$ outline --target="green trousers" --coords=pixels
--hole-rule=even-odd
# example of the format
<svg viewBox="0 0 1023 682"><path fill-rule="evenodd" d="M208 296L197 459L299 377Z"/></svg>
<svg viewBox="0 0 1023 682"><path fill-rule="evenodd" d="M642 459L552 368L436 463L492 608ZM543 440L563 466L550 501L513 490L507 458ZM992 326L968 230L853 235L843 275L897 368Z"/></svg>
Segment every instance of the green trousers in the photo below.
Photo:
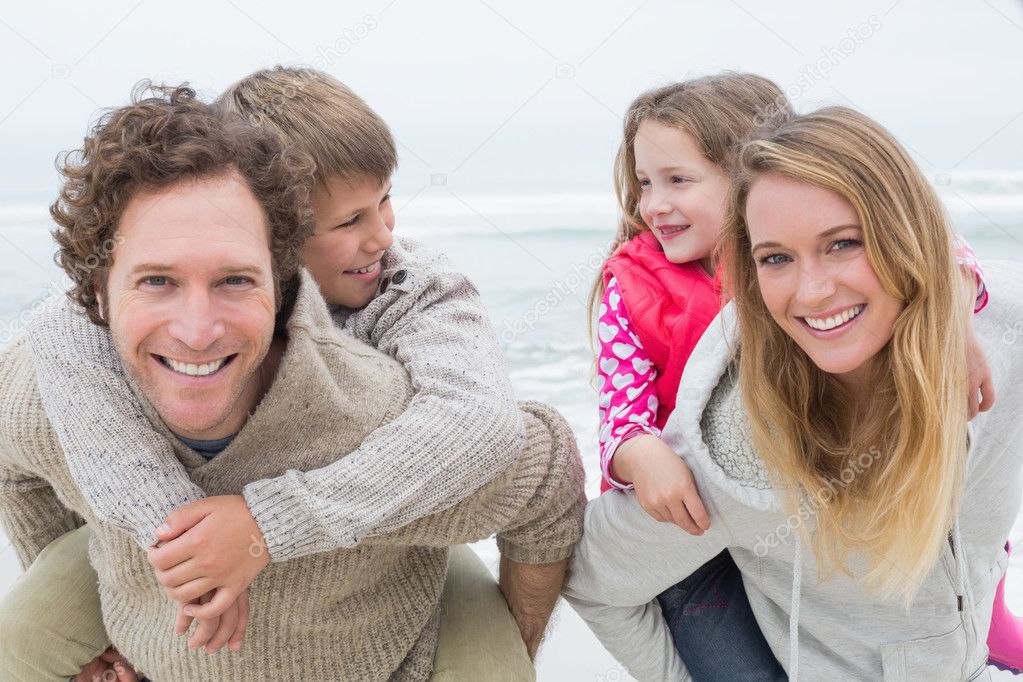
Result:
<svg viewBox="0 0 1023 682"><path fill-rule="evenodd" d="M0 680L26 682L67 681L110 645L102 621L96 575L88 559L89 530L86 526L52 541L0 601ZM455 546L450 552L448 576L442 598L442 618L433 676L434 682L535 680L535 673L513 618L493 576L476 555L467 546Z"/></svg>

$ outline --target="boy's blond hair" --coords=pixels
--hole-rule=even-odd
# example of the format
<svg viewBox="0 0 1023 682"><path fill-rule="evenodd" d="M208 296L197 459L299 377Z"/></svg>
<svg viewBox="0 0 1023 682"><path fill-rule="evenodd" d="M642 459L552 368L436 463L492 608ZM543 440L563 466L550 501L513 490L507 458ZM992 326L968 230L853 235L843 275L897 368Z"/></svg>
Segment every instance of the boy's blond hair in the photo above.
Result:
<svg viewBox="0 0 1023 682"><path fill-rule="evenodd" d="M361 182L368 177L385 184L397 168L397 156L395 142L385 122L351 89L327 73L309 68L276 66L253 73L228 88L213 104L218 109L240 115L254 125L272 130L279 135L286 145L294 145L311 156L316 164L315 182L322 187L329 180L337 178L347 182Z"/></svg>

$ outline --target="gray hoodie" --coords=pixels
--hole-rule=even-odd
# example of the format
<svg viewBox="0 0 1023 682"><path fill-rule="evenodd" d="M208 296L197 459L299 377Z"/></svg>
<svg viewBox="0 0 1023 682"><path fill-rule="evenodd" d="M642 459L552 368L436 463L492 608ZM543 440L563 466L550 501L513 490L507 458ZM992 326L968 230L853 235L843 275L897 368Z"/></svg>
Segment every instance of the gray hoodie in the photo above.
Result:
<svg viewBox="0 0 1023 682"><path fill-rule="evenodd" d="M997 403L970 423L967 485L960 512L939 560L917 591L909 608L871 593L857 578L866 572L862 557L851 562L852 577L838 572L822 582L813 553L800 542L795 523L780 508L779 499L750 443L748 425L734 378L735 316L732 304L712 323L689 360L679 390L677 408L665 426L663 437L692 470L711 518L711 528L701 536L690 536L676 526L651 519L631 493L612 492L590 502L587 508L584 534L577 549L565 596L609 651L639 680L687 680L655 598L727 547L739 568L755 615L770 646L792 679L833 680L988 680L986 641L996 586L1007 566L1005 543L1020 507L1023 463L1023 263L992 263L985 268L991 301L974 321L994 377ZM865 453L853 467L870 465L882 452ZM803 515L813 528L812 504L803 507Z"/></svg>

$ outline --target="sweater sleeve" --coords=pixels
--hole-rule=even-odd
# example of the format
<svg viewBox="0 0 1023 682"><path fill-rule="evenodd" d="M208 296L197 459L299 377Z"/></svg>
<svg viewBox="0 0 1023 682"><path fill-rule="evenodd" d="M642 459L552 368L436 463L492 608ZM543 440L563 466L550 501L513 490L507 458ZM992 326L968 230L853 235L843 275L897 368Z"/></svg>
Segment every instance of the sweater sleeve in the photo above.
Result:
<svg viewBox="0 0 1023 682"><path fill-rule="evenodd" d="M660 432L655 425L658 403L656 384L658 370L635 334L631 332L632 324L626 308L621 299L621 293L616 278L610 278L602 301L598 326L599 353L597 374L598 378L600 427L599 434L600 467L604 481L612 487L619 489L631 489L633 484L616 481L611 475L611 461L621 443L641 433L659 436Z"/></svg>
<svg viewBox="0 0 1023 682"><path fill-rule="evenodd" d="M189 478L166 439L152 427L125 379L124 370L107 329L94 324L63 295L58 295L48 300L34 315L27 330L40 393L48 417L56 433L74 480L96 518L131 534L143 549L155 543L157 528L172 511L205 495ZM95 405L105 405L105 410L97 411Z"/></svg>
<svg viewBox="0 0 1023 682"><path fill-rule="evenodd" d="M385 534L457 503L509 467L522 448L523 425L497 339L474 285L463 274L442 267L419 273L411 270L392 273L390 288L366 309L353 314L345 325L355 336L397 359L408 371L415 394L402 414L371 433L355 451L326 467L308 472L291 471L281 477L249 484L243 492L275 561L360 543L365 536Z"/></svg>
<svg viewBox="0 0 1023 682"><path fill-rule="evenodd" d="M715 522L700 536L691 536L672 524L659 523L644 512L634 494L600 496L587 505L583 536L575 552L564 595L609 652L628 669L629 673L642 682L689 680L656 599L658 594L692 573L727 547L731 539L725 523Z"/></svg>
<svg viewBox="0 0 1023 682"><path fill-rule="evenodd" d="M61 503L53 489L44 479L25 473L6 463L0 463L0 524L14 549L22 569L26 570L44 548L62 535L84 525L84 520ZM0 544L0 553L5 549Z"/></svg>
<svg viewBox="0 0 1023 682"><path fill-rule="evenodd" d="M416 545L440 547L482 540L496 534L498 546L503 555L516 562L535 564L555 562L569 557L581 535L585 500L583 467L573 432L562 416L554 409L539 403L529 402L521 404L526 426L526 442L521 452L508 468L468 497L448 509L420 519L385 535L367 537L367 544Z"/></svg>

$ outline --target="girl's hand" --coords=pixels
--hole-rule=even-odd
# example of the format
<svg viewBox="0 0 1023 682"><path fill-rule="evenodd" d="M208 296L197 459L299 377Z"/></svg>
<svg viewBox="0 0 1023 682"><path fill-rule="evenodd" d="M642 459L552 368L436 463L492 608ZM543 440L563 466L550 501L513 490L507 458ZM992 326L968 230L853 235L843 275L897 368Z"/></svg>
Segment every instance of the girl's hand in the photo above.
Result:
<svg viewBox="0 0 1023 682"><path fill-rule="evenodd" d="M982 348L974 328L974 310L978 293L978 280L972 269L962 267L962 290L968 306L969 314L966 336L966 343L969 396L969 410L968 419L972 420L980 411L987 411L993 406L995 399L992 375Z"/></svg>
<svg viewBox="0 0 1023 682"><path fill-rule="evenodd" d="M617 480L632 481L640 505L654 519L663 522L673 523L692 535L701 535L710 526L709 517L699 495L695 482L689 469L679 456L657 437L647 434L643 434L627 440L619 446L612 459L613 475Z"/></svg>
<svg viewBox="0 0 1023 682"><path fill-rule="evenodd" d="M981 411L987 411L992 407L995 401L995 392L993 386L993 379L985 355L975 331L971 315L968 325L966 342L969 397L969 419L971 420Z"/></svg>

